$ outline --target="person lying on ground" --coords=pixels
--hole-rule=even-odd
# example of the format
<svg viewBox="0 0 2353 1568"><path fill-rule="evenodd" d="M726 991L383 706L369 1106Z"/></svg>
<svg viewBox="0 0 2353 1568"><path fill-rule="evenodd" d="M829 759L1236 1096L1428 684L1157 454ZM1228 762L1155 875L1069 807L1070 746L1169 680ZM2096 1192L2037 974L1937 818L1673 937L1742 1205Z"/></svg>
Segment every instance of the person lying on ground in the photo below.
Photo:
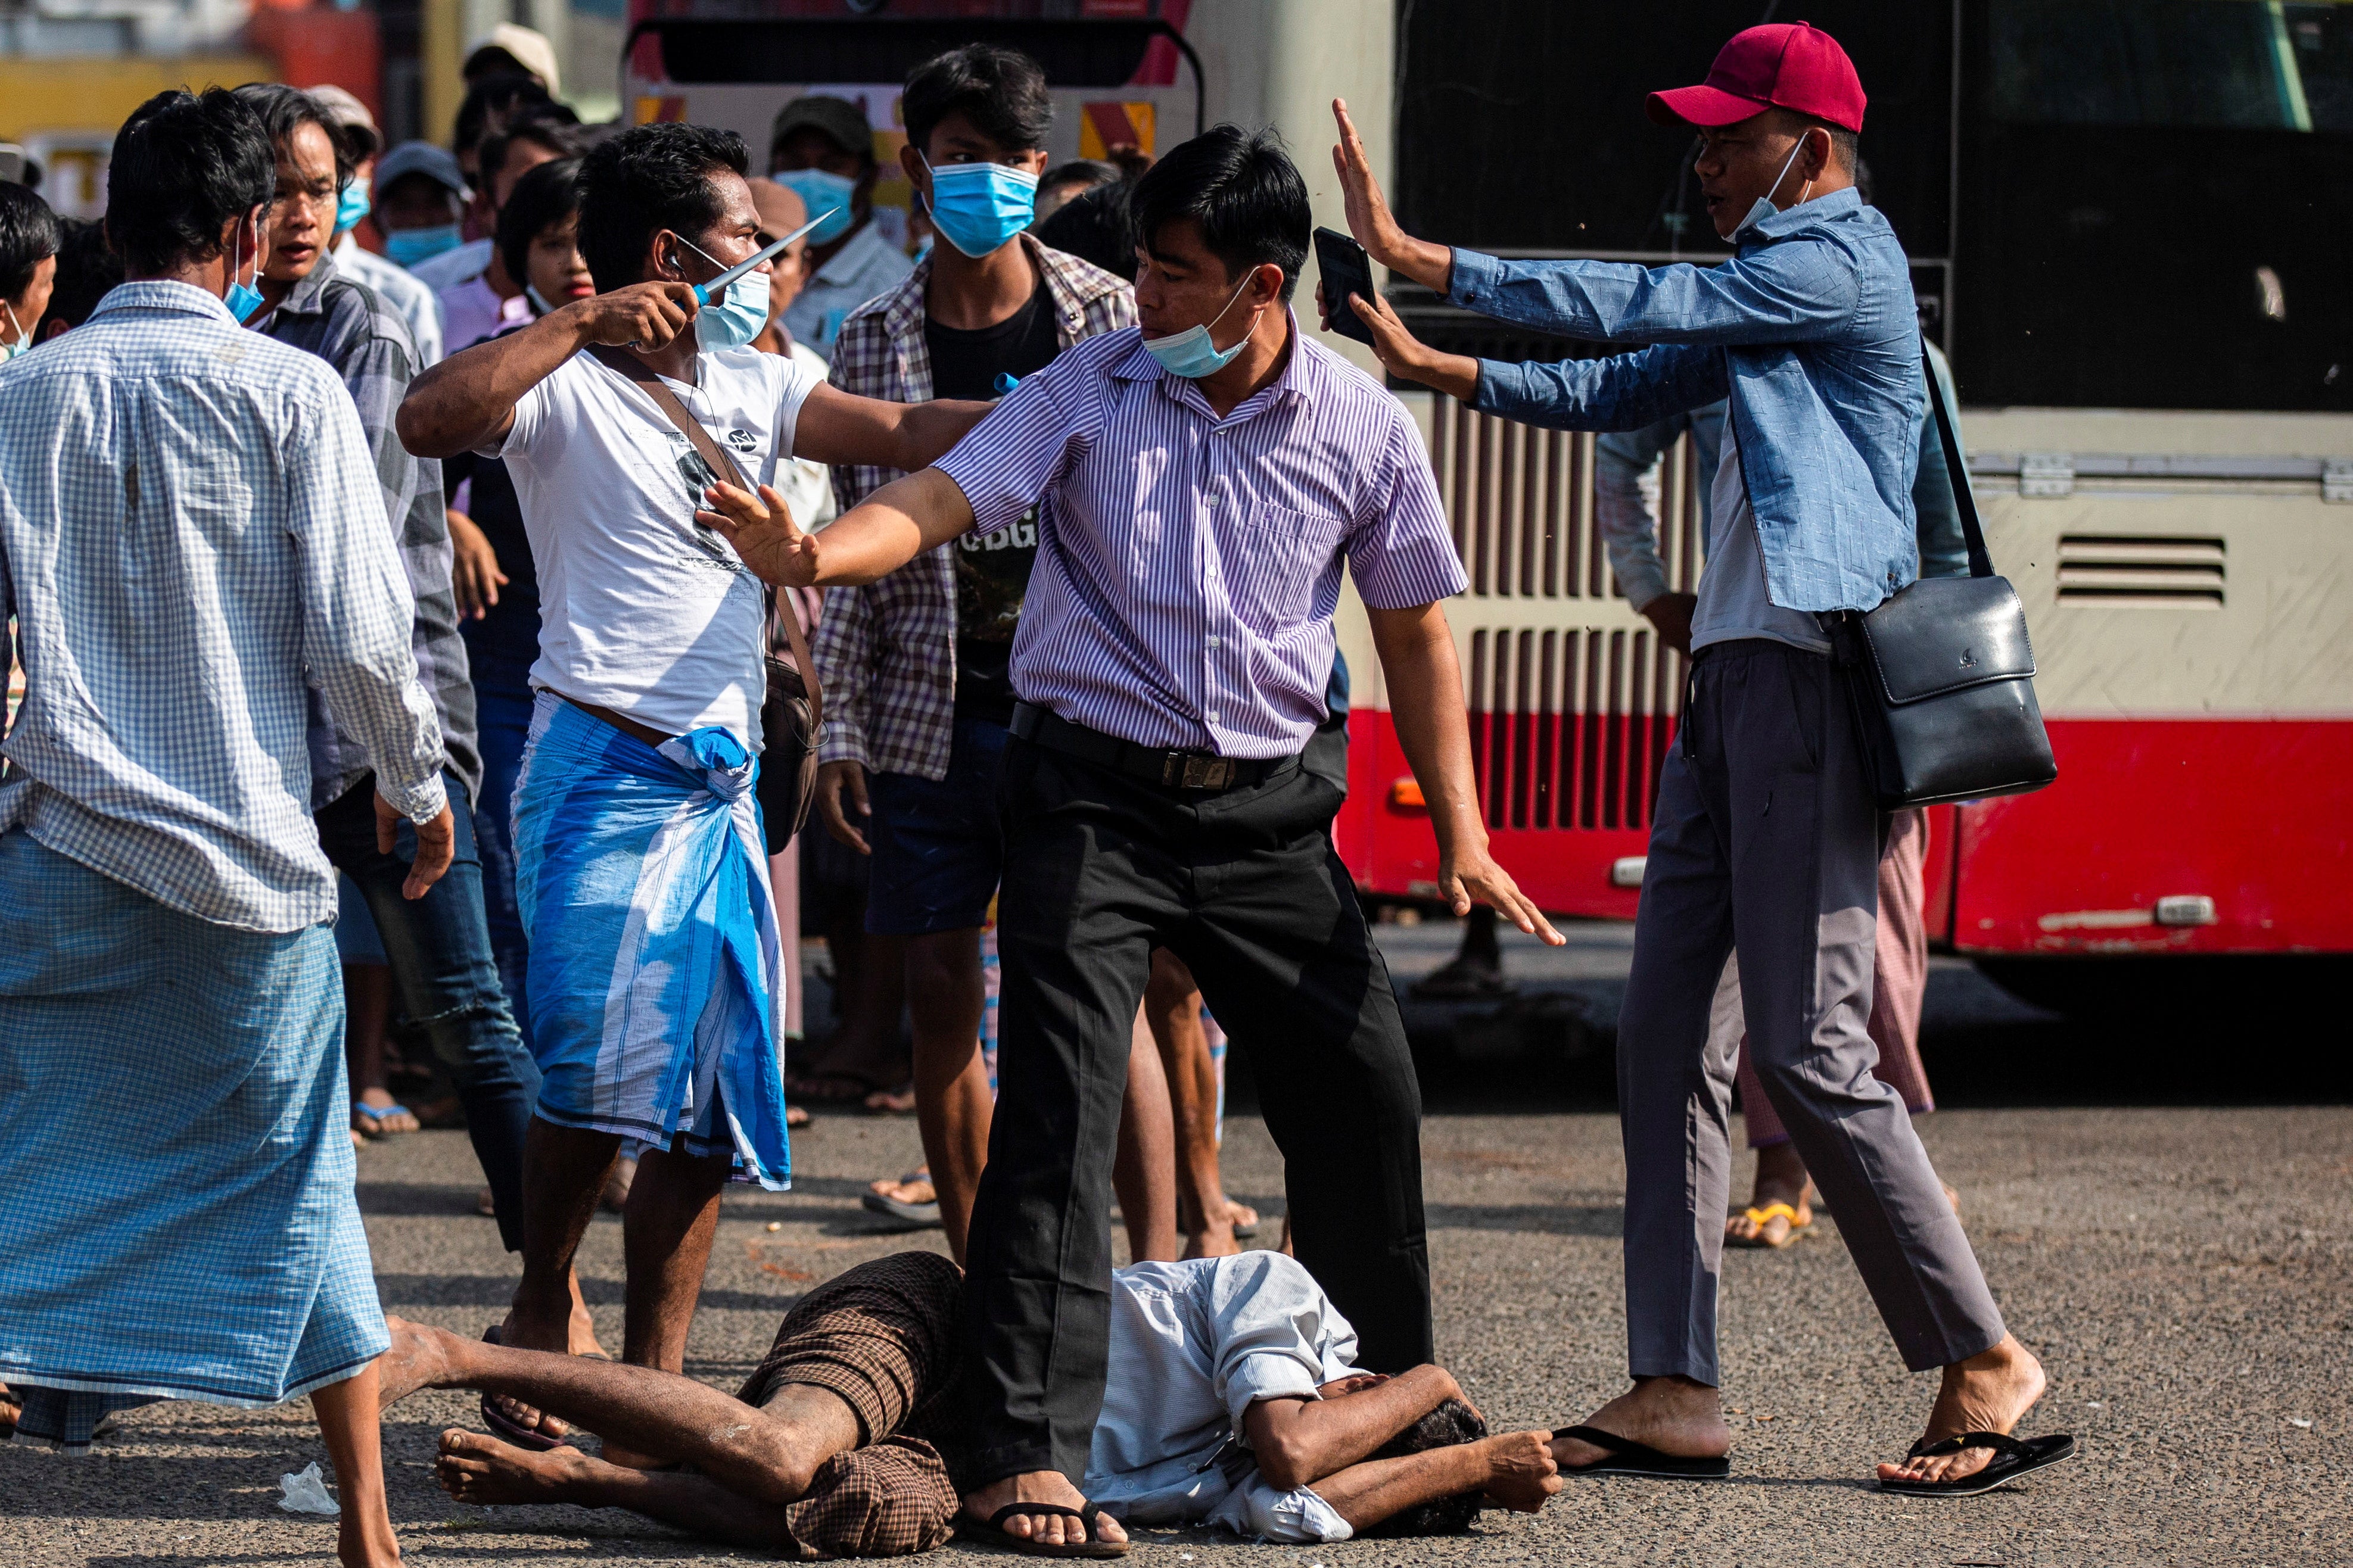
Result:
<svg viewBox="0 0 2353 1568"><path fill-rule="evenodd" d="M769 1354L734 1396L658 1369L497 1346L395 1318L379 1374L385 1406L427 1385L506 1394L673 1468L651 1470L613 1465L565 1445L542 1454L455 1428L441 1435L438 1479L455 1500L479 1505L560 1502L624 1508L720 1541L803 1555L895 1556L931 1549L955 1532L958 1477L968 1457L961 1384L960 1270L938 1254L910 1252L860 1265L810 1292L786 1315ZM1118 1273L1114 1368L1087 1485L1110 1510L1156 1523L1221 1522L1288 1540L1341 1539L1381 1526L1419 1532L1463 1526L1485 1496L1532 1512L1558 1484L1540 1432L1491 1436L1442 1369L1424 1366L1393 1378L1357 1375L1349 1358L1355 1335L1295 1261L1259 1252L1240 1258L1142 1266ZM1089 1542L1088 1554L1117 1555L1124 1542Z"/></svg>

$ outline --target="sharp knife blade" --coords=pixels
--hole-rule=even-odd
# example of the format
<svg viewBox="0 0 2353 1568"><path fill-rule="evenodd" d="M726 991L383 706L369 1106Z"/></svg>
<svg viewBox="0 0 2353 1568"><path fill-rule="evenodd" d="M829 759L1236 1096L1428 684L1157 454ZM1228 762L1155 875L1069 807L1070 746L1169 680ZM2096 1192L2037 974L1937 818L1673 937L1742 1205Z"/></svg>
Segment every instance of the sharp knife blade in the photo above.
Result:
<svg viewBox="0 0 2353 1568"><path fill-rule="evenodd" d="M795 240L807 234L840 209L829 210L758 251L745 260L728 268L708 283L695 286L693 293L699 306L708 304L712 296L752 271L760 264L774 258Z"/></svg>

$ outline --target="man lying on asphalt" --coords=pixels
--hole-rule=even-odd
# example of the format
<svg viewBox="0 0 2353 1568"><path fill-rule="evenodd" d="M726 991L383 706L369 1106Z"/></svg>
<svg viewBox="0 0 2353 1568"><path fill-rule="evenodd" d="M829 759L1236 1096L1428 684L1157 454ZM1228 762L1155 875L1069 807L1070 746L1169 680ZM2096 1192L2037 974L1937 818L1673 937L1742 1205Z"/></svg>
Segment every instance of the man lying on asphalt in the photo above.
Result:
<svg viewBox="0 0 2353 1568"><path fill-rule="evenodd" d="M497 1346L396 1319L380 1373L385 1405L427 1385L509 1394L676 1468L650 1471L616 1466L565 1446L538 1454L461 1429L443 1433L438 1475L452 1498L477 1504L565 1502L626 1509L732 1543L802 1555L889 1556L928 1551L954 1534L964 1459L959 1270L944 1256L913 1251L861 1265L809 1292L786 1317L770 1353L733 1398L683 1376L636 1365ZM1134 1266L1114 1274L1111 1373L1085 1489L1112 1515L1155 1526L1212 1523L1292 1542L1461 1530L1487 1500L1532 1512L1560 1485L1542 1431L1491 1436L1448 1373L1428 1364L1390 1378L1355 1371L1355 1333L1299 1263L1278 1253L1254 1252L1229 1258ZM1119 1556L1125 1542L1088 1541L1053 1554ZM967 1535L1016 1542L966 1521Z"/></svg>

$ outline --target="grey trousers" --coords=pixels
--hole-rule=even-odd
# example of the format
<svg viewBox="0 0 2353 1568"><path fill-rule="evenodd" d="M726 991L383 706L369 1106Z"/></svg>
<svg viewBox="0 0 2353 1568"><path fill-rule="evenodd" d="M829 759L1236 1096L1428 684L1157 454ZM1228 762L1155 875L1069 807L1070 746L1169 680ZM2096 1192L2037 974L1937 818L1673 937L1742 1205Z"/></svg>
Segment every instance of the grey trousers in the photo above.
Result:
<svg viewBox="0 0 2353 1568"><path fill-rule="evenodd" d="M1710 1046L1710 1010L1736 934L1751 1061L1820 1190L1906 1365L1918 1372L1968 1358L2000 1342L2005 1326L1899 1096L1872 1073L1878 1055L1865 1030L1872 997L1880 818L1862 768L1841 679L1829 659L1771 641L1749 640L1712 646L1697 659L1676 745L1663 770L1637 920L1632 967L1619 1028L1620 1100L1628 1181L1625 1244L1630 1374L1678 1375L1717 1385L1716 1300L1729 1184L1728 1119L1738 1034Z"/></svg>

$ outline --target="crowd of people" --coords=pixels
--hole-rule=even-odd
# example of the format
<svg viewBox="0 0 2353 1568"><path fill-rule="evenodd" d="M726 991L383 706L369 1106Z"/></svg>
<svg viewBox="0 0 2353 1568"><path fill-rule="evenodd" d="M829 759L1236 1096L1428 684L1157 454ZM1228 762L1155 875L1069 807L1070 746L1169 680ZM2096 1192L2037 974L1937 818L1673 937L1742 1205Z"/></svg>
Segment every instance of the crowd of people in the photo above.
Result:
<svg viewBox="0 0 2353 1568"><path fill-rule="evenodd" d="M1345 571L1366 609L1399 742L1430 806L1443 903L1562 940L1487 851L1447 601L1466 583L1420 439L1398 400L1305 329L1293 304L1313 225L1305 183L1274 134L1219 125L1160 156L1049 165L1050 84L1026 56L976 44L913 65L900 100L913 256L873 204L881 161L862 110L810 94L776 116L764 177L740 135L692 124L580 126L535 36L509 26L475 53L452 146L384 142L353 94L267 84L157 95L118 134L102 226L65 226L25 187L0 184L0 606L26 685L0 754L0 869L16 918L0 968L0 1353L16 1438L83 1452L113 1412L171 1397L254 1406L310 1395L340 1485L343 1561L393 1563L379 1412L424 1385L479 1390L483 1433L446 1434L437 1473L456 1498L624 1507L724 1541L809 1555L900 1555L964 1534L1037 1555L1122 1555L1128 1525L1219 1524L1276 1542L1461 1530L1483 1505L1534 1510L1571 1475L1726 1476L1714 1311L1724 1244L1779 1245L1810 1223L1818 1183L1907 1365L1945 1377L1919 1444L1877 1474L1890 1491L1972 1493L2068 1457L2072 1439L2012 1437L2043 1376L2005 1324L1917 1135L1920 822L1878 812L1837 696L1823 617L1863 611L1955 553L1904 253L1859 188L1863 90L1835 41L1801 23L1739 34L1701 85L1651 95L1651 117L1697 134L1696 177L1732 258L1717 268L1503 260L1403 232L1339 103L1334 156L1351 229L1374 260L1463 309L1631 351L1552 365L1472 360L1427 348L1381 299L1318 300L1362 320L1388 372L1527 424L1605 431L1598 485L1618 579L1693 670L1659 799L1620 1037L1630 1391L1562 1429L1495 1433L1435 1358L1415 1073L1389 978L1329 834L1345 793L1347 677L1332 625ZM849 1269L792 1307L764 1364L732 1398L683 1374L723 1187L790 1184L790 1131L813 1104L911 1106L928 1162L871 1199L946 1243ZM382 1316L353 1192L356 1145L422 1124L391 1090L393 1045L448 1085L521 1282L480 1342ZM1287 1175L1281 1250L1242 1250L1259 1223L1219 1174L1219 1018L1238 1026ZM1665 592L1648 469L1687 433L1708 486L1697 595ZM628 1278L619 1358L599 1346L573 1261L599 1204L620 1209ZM841 1026L795 1062L803 924L827 934ZM1725 1223L1735 1079L1760 1159L1756 1203ZM1488 924L1455 967L1474 990L1494 968ZM1112 1267L1114 1196L1134 1261Z"/></svg>

